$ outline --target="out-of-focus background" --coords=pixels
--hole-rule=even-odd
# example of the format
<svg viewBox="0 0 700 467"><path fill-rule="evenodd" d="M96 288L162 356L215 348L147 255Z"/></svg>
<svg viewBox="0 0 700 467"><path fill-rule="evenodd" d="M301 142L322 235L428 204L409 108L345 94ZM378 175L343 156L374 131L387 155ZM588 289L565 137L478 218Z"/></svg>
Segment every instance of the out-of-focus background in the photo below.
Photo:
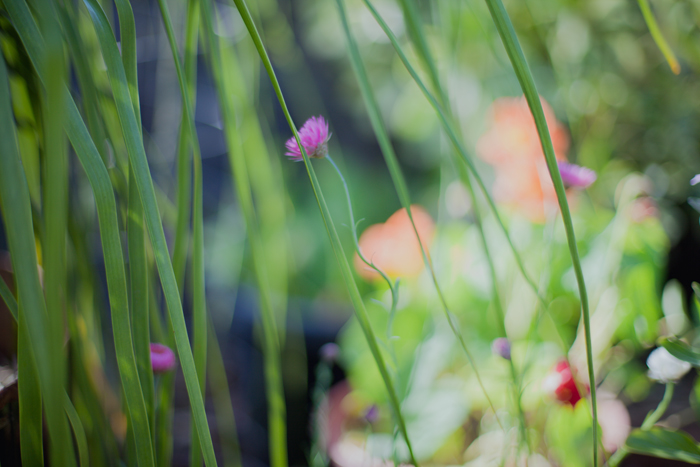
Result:
<svg viewBox="0 0 700 467"><path fill-rule="evenodd" d="M688 292L700 259L698 216L685 200L693 194L687 180L700 170L698 139L700 132L700 36L698 29L700 2L657 0L652 5L665 35L680 59L681 73L674 75L651 37L637 3L619 0L505 2L543 98L549 103L568 140L567 159L597 171L598 181L580 202L611 209L619 181L631 172L643 173L647 184L649 208L659 217L670 243L659 262L662 272L653 284L660 290L668 279L676 278ZM253 2L272 61L294 119L299 125L310 116L323 115L331 124L330 154L340 163L351 190L356 216L363 219L360 229L386 220L400 205L370 125L348 57L335 2L329 1L265 0ZM311 391L319 346L334 340L352 313L303 165L285 160L283 142L291 136L266 75L260 75L258 57L252 53L240 56L241 66L249 68L259 92L255 97L273 167L288 196L284 210L286 258L282 264L288 275L288 338L283 354L288 408L290 464L305 465L310 444ZM209 309L220 337L232 387L244 466L266 465L265 404L261 354L256 337L257 298L251 279L243 224L233 191L215 89L203 61L198 66L196 122L203 155L207 290ZM448 156L450 149L431 107L400 62L389 41L360 0L347 1L350 20L414 202L426 208L441 230L471 217L467 194L458 182ZM427 36L470 152L475 155L478 141L487 131L495 99L523 94L483 1L446 1L418 3ZM140 92L147 150L157 185L174 200L175 160L180 111L179 88L156 2L133 2L137 25ZM347 218L342 186L329 165L318 161L317 170L332 213L339 219ZM236 8L227 2L218 4L222 22L217 32L235 43L250 41ZM175 418L175 459L185 460L189 438L187 399L181 384ZM400 5L391 0L373 2L414 61ZM476 163L489 187L496 177L491 166L477 158ZM348 225L339 229L347 252L353 250ZM176 27L184 28L182 8L173 10ZM359 280L365 294L374 286Z"/></svg>
<svg viewBox="0 0 700 467"><path fill-rule="evenodd" d="M627 408L633 427L659 402L664 388L647 380L644 360L658 336L671 329L677 333L694 323L691 283L699 278L700 232L698 213L687 201L700 194L688 181L700 170L700 0L651 0L653 14L680 63L676 75L651 36L637 2L623 0L505 0L545 106L558 157L596 171L598 180L588 189L570 195L594 305L610 308L610 320L593 320L601 331L598 361L604 392ZM556 345L581 347L576 331L580 316L563 232L548 210L546 189L523 182L523 173L511 174L496 162L504 154L515 157L540 150L515 74L484 2L473 0L416 1L427 39L467 149L502 211L509 232L550 302L553 321L540 320L494 218L486 213L485 226L494 250L514 353L536 356L525 409L546 414L531 420L545 442L557 446L560 465L576 465L578 453L562 454L585 429L557 435L557 427L571 425L570 414L555 415L541 408L540 380L563 352ZM312 396L321 346L338 341L342 352L332 371L334 383L348 378L353 388L343 398L349 428L379 457L387 457L388 405L360 334L303 164L287 160L283 143L292 135L239 14L231 2L220 2L216 33L232 46L239 60L234 79L243 81L243 94L232 97L244 119L257 117L260 130L241 128L246 151L267 150L271 164L251 169L251 177L273 182L256 193L256 206L263 224L274 300L284 312L287 331L282 350L290 465L308 465L315 419ZM434 111L400 61L391 44L361 0L347 0L349 19L413 201L425 211L432 239L431 254L448 296L481 365L498 367L485 378L500 407L507 406L501 364L491 365L490 342L500 335L489 298L490 280L477 237L473 207L449 157L452 150ZM329 152L347 179L360 232L391 217L401 207L369 120L348 55L336 4L333 0L259 0L249 2L297 127L312 116L323 115L330 124ZM207 307L221 344L245 467L268 466L266 405L257 296L244 222L235 196L218 97L204 57L197 64L196 125L202 152ZM423 457L438 463L463 463L483 455L470 444L495 423L443 319L427 271L402 279L395 369ZM136 21L139 89L145 146L170 242L176 201L176 154L181 115L180 90L157 3L152 0L132 1ZM354 250L343 187L330 164L315 159L317 173L349 260ZM190 410L181 374L177 376L174 421L174 465L188 465ZM380 335L388 324L381 303L390 302L386 286L357 268L356 279ZM373 2L423 76L399 1L377 0ZM103 320L106 373L113 385L119 381L106 311ZM98 225L86 222L86 243L100 262ZM184 31L186 2L170 1L176 31ZM686 379L672 406L681 412L694 383ZM91 195L87 190L70 194L73 205L91 206ZM380 408L380 422L358 422L375 403ZM429 415L415 407L419 389ZM436 386L413 384L421 374ZM191 292L185 291L185 314L190 313ZM115 27L116 9L106 8ZM430 417L448 410L455 417ZM107 310L106 286L100 299ZM534 336L516 329L534 329Z"/></svg>

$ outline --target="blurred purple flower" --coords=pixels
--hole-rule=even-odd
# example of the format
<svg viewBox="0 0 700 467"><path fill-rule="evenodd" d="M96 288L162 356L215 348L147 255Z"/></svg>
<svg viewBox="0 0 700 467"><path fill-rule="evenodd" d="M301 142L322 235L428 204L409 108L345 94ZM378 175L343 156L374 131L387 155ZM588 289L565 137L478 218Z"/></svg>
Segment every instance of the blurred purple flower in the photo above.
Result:
<svg viewBox="0 0 700 467"><path fill-rule="evenodd" d="M597 178L596 172L588 168L565 162L558 161L558 167L564 184L567 188L571 187L578 188L586 188L592 184Z"/></svg>
<svg viewBox="0 0 700 467"><path fill-rule="evenodd" d="M371 404L373 405L369 406L365 413L364 418L369 424L373 424L378 420L379 416L379 409L377 405L375 404Z"/></svg>
<svg viewBox="0 0 700 467"><path fill-rule="evenodd" d="M696 184L700 183L700 174L696 174L690 181L690 185L693 186L698 185Z"/></svg>
<svg viewBox="0 0 700 467"><path fill-rule="evenodd" d="M501 357L510 361L511 357L511 348L509 340L504 337L495 339L492 343L492 353Z"/></svg>
<svg viewBox="0 0 700 467"><path fill-rule="evenodd" d="M167 346L157 343L151 343L150 346L151 364L154 373L163 373L169 371L175 367L176 359L174 352Z"/></svg>
<svg viewBox="0 0 700 467"><path fill-rule="evenodd" d="M327 143L330 137L328 124L322 116L309 118L298 132L300 140L307 154L311 158L323 158L328 154ZM285 155L295 162L303 161L303 156L294 136L285 143L287 151Z"/></svg>
<svg viewBox="0 0 700 467"><path fill-rule="evenodd" d="M336 361L339 355L340 350L337 344L333 343L327 343L322 346L319 351L319 355L322 361L328 363L332 363Z"/></svg>

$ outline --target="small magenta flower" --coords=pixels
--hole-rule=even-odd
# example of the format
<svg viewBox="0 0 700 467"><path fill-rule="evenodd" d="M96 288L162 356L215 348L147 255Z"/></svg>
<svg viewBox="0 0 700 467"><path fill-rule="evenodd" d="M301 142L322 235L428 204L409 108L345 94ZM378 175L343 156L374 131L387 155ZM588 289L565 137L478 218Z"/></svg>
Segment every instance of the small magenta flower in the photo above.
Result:
<svg viewBox="0 0 700 467"><path fill-rule="evenodd" d="M693 186L694 186L700 183L700 174L696 174L690 181L690 185Z"/></svg>
<svg viewBox="0 0 700 467"><path fill-rule="evenodd" d="M506 359L506 360L510 360L510 342L507 338L503 337L498 337L500 338L494 340L491 344L491 351L493 354Z"/></svg>
<svg viewBox="0 0 700 467"><path fill-rule="evenodd" d="M169 371L175 367L176 359L174 352L167 346L157 343L151 343L150 346L151 364L154 373L163 373Z"/></svg>
<svg viewBox="0 0 700 467"><path fill-rule="evenodd" d="M312 158L324 158L328 153L327 143L330 137L328 124L322 116L309 118L298 132L300 140L308 156ZM287 151L285 155L295 162L303 161L303 156L294 136L285 143Z"/></svg>
<svg viewBox="0 0 700 467"><path fill-rule="evenodd" d="M558 161L558 166L564 185L568 188L586 188L592 184L597 178L596 172L588 168L565 162Z"/></svg>

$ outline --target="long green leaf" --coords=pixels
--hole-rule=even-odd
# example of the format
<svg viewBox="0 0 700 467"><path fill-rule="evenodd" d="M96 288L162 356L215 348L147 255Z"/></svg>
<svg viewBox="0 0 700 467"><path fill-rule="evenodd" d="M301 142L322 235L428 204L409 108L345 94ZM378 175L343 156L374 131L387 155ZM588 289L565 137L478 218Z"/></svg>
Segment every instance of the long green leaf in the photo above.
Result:
<svg viewBox="0 0 700 467"><path fill-rule="evenodd" d="M63 86L64 104L66 108L65 130L86 172L95 196L103 248L117 359L128 408L134 427L140 466L154 465L153 452L150 441L146 408L138 378L131 334L131 327L128 312L128 298L123 257L114 195L108 173L67 88ZM38 61L44 47L42 37L25 4L18 0L10 0L5 3L26 49L43 83L47 82L45 71Z"/></svg>
<svg viewBox="0 0 700 467"><path fill-rule="evenodd" d="M43 217L42 258L44 272L43 281L48 319L47 324L50 365L53 373L52 381L54 394L44 394L46 406L59 401L66 384L66 358L63 348L66 327L64 317L67 289L67 276L66 253L68 202L68 170L67 143L63 128L64 110L62 91L66 80L66 72L63 42L59 24L56 19L54 5L47 0L40 0L37 6L37 17L43 33L49 39L40 60L43 71L53 78L45 83L45 93L41 93L43 132L43 192L42 213ZM74 465L74 454L65 413L58 412L54 431L58 436L49 452L52 465Z"/></svg>
<svg viewBox="0 0 700 467"><path fill-rule="evenodd" d="M127 81L115 39L103 10L96 0L84 0L97 32L104 60L107 66L108 74L130 160L132 164L144 209L149 236L152 244L157 267L159 272L170 318L172 322L178 354L180 359L194 419L196 425L206 464L210 467L216 465L212 442L194 360L189 342L177 283L170 259L145 152L136 117L130 102Z"/></svg>
<svg viewBox="0 0 700 467"><path fill-rule="evenodd" d="M313 190L337 260L359 322L386 387L391 404L395 414L399 429L407 444L411 462L417 466L411 443L408 434L398 398L372 328L361 296L354 280L353 274L344 252L324 198L314 170L299 137L296 127L289 112L273 68L256 27L244 0L233 0L243 20L263 62L287 121L301 150L307 172L311 182Z"/></svg>
<svg viewBox="0 0 700 467"><path fill-rule="evenodd" d="M659 428L654 428L650 430L633 430L626 441L625 448L632 452L667 459L671 459L696 464L700 464L700 449L694 440L689 435L684 432L677 432Z"/></svg>
<svg viewBox="0 0 700 467"><path fill-rule="evenodd" d="M0 296L4 301L8 309L17 323L18 320L18 305L16 300L12 292L8 286L4 279L0 278Z"/></svg>
<svg viewBox="0 0 700 467"><path fill-rule="evenodd" d="M192 219L193 225L192 276L193 298L193 349L198 381L202 397L205 396L207 348L207 322L204 273L203 231L202 170L201 153L192 110L195 96L194 78L189 76L191 82L187 83L181 64L168 8L165 0L158 0L159 5L169 43L176 68L186 120L187 132L193 148L193 167L194 177ZM190 2L188 9L191 14L188 18L188 37L189 41L186 45L191 62L196 54L197 44L196 39L199 20L199 16L196 2ZM192 428L190 466L196 466L201 465L201 447L198 441L196 427ZM190 64L191 76L197 70Z"/></svg>
<svg viewBox="0 0 700 467"><path fill-rule="evenodd" d="M48 402L55 402L56 398L48 395L54 381L60 380L52 366L51 349L48 344L47 315L43 292L39 279L29 191L20 158L10 96L8 76L4 59L0 57L0 199L2 203L2 213L16 281L20 306L19 326L20 346L19 353L25 368L30 370L24 372L30 391L24 393L26 403L40 403L36 394L43 394L47 403L46 409L47 422L52 447L67 434L60 432L68 426L59 404L49 409ZM26 427L34 432L33 436L36 442L41 443L41 438L37 434L37 424L41 424L41 411L38 417L24 418L30 425ZM33 358L40 388L31 385Z"/></svg>
<svg viewBox="0 0 700 467"><path fill-rule="evenodd" d="M596 381L594 372L592 350L590 316L588 300L573 224L564 186L558 166L542 104L531 72L509 17L501 0L485 0L492 18L501 38L532 113L544 153L547 165L556 193L566 233L569 249L578 286L582 310L585 335L588 372L590 384L592 410L593 414L592 432L593 442L593 465L598 466L598 433L596 387Z"/></svg>
<svg viewBox="0 0 700 467"><path fill-rule="evenodd" d="M231 93L230 83L223 74L221 48L214 33L212 8L209 0L203 0L202 5L202 14L210 57L210 61L219 97L224 124L224 132L227 142L230 163L239 204L245 220L256 282L259 290L261 317L263 333L264 370L268 403L268 414L270 462L273 467L284 467L288 466L286 436L286 411L283 386L279 338L269 284L267 279L264 250L261 240L259 227L254 207L246 162L242 149L241 139L238 132L236 116L228 98Z"/></svg>
<svg viewBox="0 0 700 467"><path fill-rule="evenodd" d="M89 467L90 463L87 440L83 425L77 412L70 399L66 393L64 393L64 409L72 427L79 453L80 467Z"/></svg>
<svg viewBox="0 0 700 467"><path fill-rule="evenodd" d="M687 362L696 367L700 367L700 352L694 349L684 342L677 338L673 337L662 339L660 343L670 354L679 359Z"/></svg>
<svg viewBox="0 0 700 467"><path fill-rule="evenodd" d="M42 405L41 392L39 385L39 377L35 360L32 351L31 343L27 334L26 326L22 323L24 314L20 309L18 327L18 344L17 367L19 407L20 451L23 465L32 465L40 467L44 465Z"/></svg>
<svg viewBox="0 0 700 467"><path fill-rule="evenodd" d="M155 452L155 443L154 378L150 360L149 289L148 264L146 252L146 241L143 217L143 209L131 163L129 163L128 205L127 212L127 235L129 262L130 309L131 328L133 337L135 358L149 425L151 449ZM131 6L127 0L115 0L119 18L122 58L134 112L140 127L140 104L138 90L136 37L135 22Z"/></svg>
<svg viewBox="0 0 700 467"><path fill-rule="evenodd" d="M208 353L208 367L207 376L209 380L215 408L221 448L223 455L225 467L241 467L240 447L232 402L227 378L227 374L219 344L212 320L210 319L208 325L209 338Z"/></svg>

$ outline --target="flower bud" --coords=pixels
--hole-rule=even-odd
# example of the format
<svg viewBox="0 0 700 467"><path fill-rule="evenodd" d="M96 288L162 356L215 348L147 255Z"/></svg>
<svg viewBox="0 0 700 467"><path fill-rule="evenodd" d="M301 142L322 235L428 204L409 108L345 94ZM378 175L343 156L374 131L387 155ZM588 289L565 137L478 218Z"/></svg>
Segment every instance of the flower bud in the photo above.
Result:
<svg viewBox="0 0 700 467"><path fill-rule="evenodd" d="M154 373L161 373L169 371L175 367L176 359L174 352L167 346L157 343L151 343L150 348L151 364Z"/></svg>
<svg viewBox="0 0 700 467"><path fill-rule="evenodd" d="M511 348L509 340L505 337L501 337L494 340L491 347L492 353L501 357L507 360L511 360Z"/></svg>

